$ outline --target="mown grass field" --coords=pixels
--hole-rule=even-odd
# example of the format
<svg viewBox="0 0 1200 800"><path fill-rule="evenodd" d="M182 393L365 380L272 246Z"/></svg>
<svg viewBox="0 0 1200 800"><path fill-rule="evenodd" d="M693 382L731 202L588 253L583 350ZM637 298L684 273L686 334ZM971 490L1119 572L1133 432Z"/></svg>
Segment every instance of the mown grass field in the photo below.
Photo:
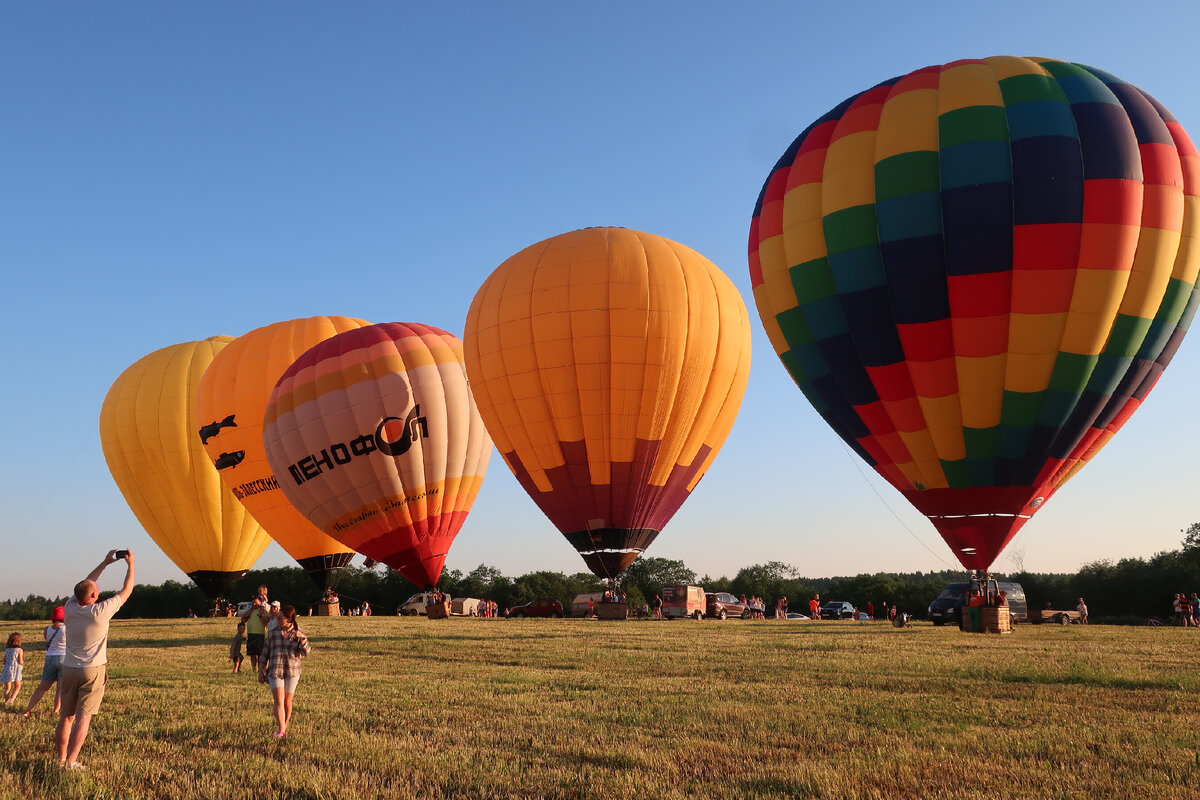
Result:
<svg viewBox="0 0 1200 800"><path fill-rule="evenodd" d="M53 759L49 698L29 721L10 711L0 715L0 797L77 798L458 798L832 798L1145 798L1183 800L1200 797L1200 631L1169 628L1022 626L1013 635L971 635L926 624L900 631L882 623L426 619L374 618L302 618L315 650L306 663L289 737L274 741L269 695L248 670L231 676L226 656L233 627L228 620L126 621L112 625L109 690L83 755L87 771L63 773ZM23 709L40 671L41 654L29 652L20 705ZM9 623L36 641L39 625Z"/></svg>

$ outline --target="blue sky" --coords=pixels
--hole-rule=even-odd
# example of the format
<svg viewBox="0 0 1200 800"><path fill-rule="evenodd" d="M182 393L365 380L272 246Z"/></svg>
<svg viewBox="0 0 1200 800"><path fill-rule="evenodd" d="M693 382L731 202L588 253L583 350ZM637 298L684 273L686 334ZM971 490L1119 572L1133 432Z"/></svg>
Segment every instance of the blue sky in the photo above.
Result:
<svg viewBox="0 0 1200 800"><path fill-rule="evenodd" d="M8 343L0 351L0 419L6 420L0 471L0 598L64 593L112 547L129 546L139 555L139 582L183 579L130 514L103 461L96 422L106 389L126 366L159 347L317 313L434 324L460 335L470 299L491 270L513 253L548 236L592 225L619 225L665 235L704 253L742 290L754 324L754 365L739 420L710 472L649 552L716 576L769 560L785 561L810 576L945 568L956 564L932 526L849 452L809 407L776 358L756 318L746 262L746 236L756 195L775 161L802 127L853 92L925 65L998 54L1046 56L1096 65L1148 90L1198 136L1200 115L1194 63L1197 5L1158 1L1152 14L1128 2L975 4L645 3L108 3L0 5L0 265ZM996 567L1066 572L1095 559L1143 556L1178 546L1181 529L1200 519L1194 490L1200 343L1188 340L1145 406L1103 452L1026 526ZM447 562L465 571L485 562L512 576L536 569L583 571L584 565L495 456L481 494ZM257 566L292 563L274 544Z"/></svg>

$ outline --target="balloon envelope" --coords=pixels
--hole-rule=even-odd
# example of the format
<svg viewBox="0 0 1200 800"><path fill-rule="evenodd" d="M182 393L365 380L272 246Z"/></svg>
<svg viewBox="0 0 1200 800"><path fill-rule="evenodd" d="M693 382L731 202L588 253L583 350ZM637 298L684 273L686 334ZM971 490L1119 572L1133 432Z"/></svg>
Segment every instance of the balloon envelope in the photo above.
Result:
<svg viewBox="0 0 1200 800"><path fill-rule="evenodd" d="M1097 69L1052 60L998 57L925 68L858 93L816 121L793 142L768 177L756 207L749 240L750 271L759 313L773 346L804 394L840 437L933 522L964 566L984 570L1030 516L1104 445L1142 402L1177 349L1195 311L1198 264L1195 231L1200 171L1196 150L1178 122L1148 94Z"/></svg>
<svg viewBox="0 0 1200 800"><path fill-rule="evenodd" d="M264 420L264 447L284 494L317 528L360 553L391 566L421 588L434 586L440 576L450 546L463 524L483 481L492 445L468 388L460 339L438 328L412 323L383 323L341 333L308 350L282 375L272 393Z"/></svg>
<svg viewBox="0 0 1200 800"><path fill-rule="evenodd" d="M747 310L731 281L701 254L660 236L617 228L592 228L559 235L524 249L497 268L478 291L469 310L464 336L467 371L480 412L502 456L521 484L599 577L614 577L651 543L705 473L731 429L747 383L750 358L750 337Z"/></svg>
<svg viewBox="0 0 1200 800"><path fill-rule="evenodd" d="M335 571L349 564L354 552L317 529L291 505L282 492L266 458L262 442L262 421L269 397L277 379L307 349L340 332L370 324L362 320L338 316L295 319L261 327L233 340L214 360L199 383L194 422L204 448L223 479L259 523L320 585L328 585Z"/></svg>
<svg viewBox="0 0 1200 800"><path fill-rule="evenodd" d="M159 548L211 598L215 598L231 583L246 574L268 545L271 539L225 485L205 453L193 431L193 399L202 375L218 352L233 340L229 336L165 347L138 360L117 378L103 401L99 420L102 448L111 473L132 511Z"/></svg>

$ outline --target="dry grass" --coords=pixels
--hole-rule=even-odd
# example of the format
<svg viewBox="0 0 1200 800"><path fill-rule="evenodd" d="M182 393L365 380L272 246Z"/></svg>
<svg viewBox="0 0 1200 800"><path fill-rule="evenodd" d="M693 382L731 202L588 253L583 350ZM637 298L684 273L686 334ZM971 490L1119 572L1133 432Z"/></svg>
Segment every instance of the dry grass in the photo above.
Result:
<svg viewBox="0 0 1200 800"><path fill-rule="evenodd" d="M33 721L0 715L0 797L123 798L451 798L881 798L1200 798L1198 630L1026 625L1010 636L982 636L926 626L901 631L878 623L506 621L375 618L303 619L314 645L297 697L292 732L282 743L273 740L269 697L248 672L230 676L225 658L232 627L226 620L132 621L113 624L109 692L83 755L88 771L65 774L54 766L48 700ZM35 682L41 659L32 653L26 671Z"/></svg>

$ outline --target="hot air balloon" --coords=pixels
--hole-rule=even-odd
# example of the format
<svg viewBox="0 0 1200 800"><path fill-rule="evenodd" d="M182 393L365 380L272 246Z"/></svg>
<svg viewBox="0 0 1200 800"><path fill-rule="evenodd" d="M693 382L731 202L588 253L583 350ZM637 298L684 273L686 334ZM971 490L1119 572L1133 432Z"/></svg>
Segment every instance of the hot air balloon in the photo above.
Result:
<svg viewBox="0 0 1200 800"><path fill-rule="evenodd" d="M349 564L355 552L324 534L295 509L280 490L277 478L272 472L262 444L262 423L268 400L277 379L305 350L338 333L370 324L362 320L337 316L294 319L261 327L233 340L213 361L200 382L195 405L195 431L224 482L278 544L298 562L320 588L328 586L338 570Z"/></svg>
<svg viewBox="0 0 1200 800"><path fill-rule="evenodd" d="M923 68L853 96L810 125L790 146L770 174L757 203L749 237L750 270L758 311L775 350L808 400L844 441L927 517L968 570L986 570L1025 522L1112 437L1144 400L1177 349L1196 309L1197 253L1195 234L1200 161L1185 131L1163 106L1140 89L1091 67L1047 59L996 57Z"/></svg>
<svg viewBox="0 0 1200 800"><path fill-rule="evenodd" d="M520 483L600 578L614 578L649 546L706 472L732 427L748 380L750 353L749 315L728 276L697 252L663 237L619 228L591 228L559 235L524 249L500 265L478 290L469 310L464 337L467 371L480 413L500 453Z"/></svg>
<svg viewBox="0 0 1200 800"><path fill-rule="evenodd" d="M309 349L278 379L265 413L263 437L266 455L285 495L317 528L354 550L395 569L423 590L432 588L438 582L450 545L462 526L483 481L492 445L468 388L460 339L435 327L410 323L383 323L344 332Z"/></svg>
<svg viewBox="0 0 1200 800"><path fill-rule="evenodd" d="M174 345L148 354L124 371L112 385L102 405L99 422L102 447L112 476L136 517L161 550L212 600L248 571L269 544L270 538L224 484L196 438L192 423L195 389L214 356L233 339L229 337L212 337L205 340Z"/></svg>

